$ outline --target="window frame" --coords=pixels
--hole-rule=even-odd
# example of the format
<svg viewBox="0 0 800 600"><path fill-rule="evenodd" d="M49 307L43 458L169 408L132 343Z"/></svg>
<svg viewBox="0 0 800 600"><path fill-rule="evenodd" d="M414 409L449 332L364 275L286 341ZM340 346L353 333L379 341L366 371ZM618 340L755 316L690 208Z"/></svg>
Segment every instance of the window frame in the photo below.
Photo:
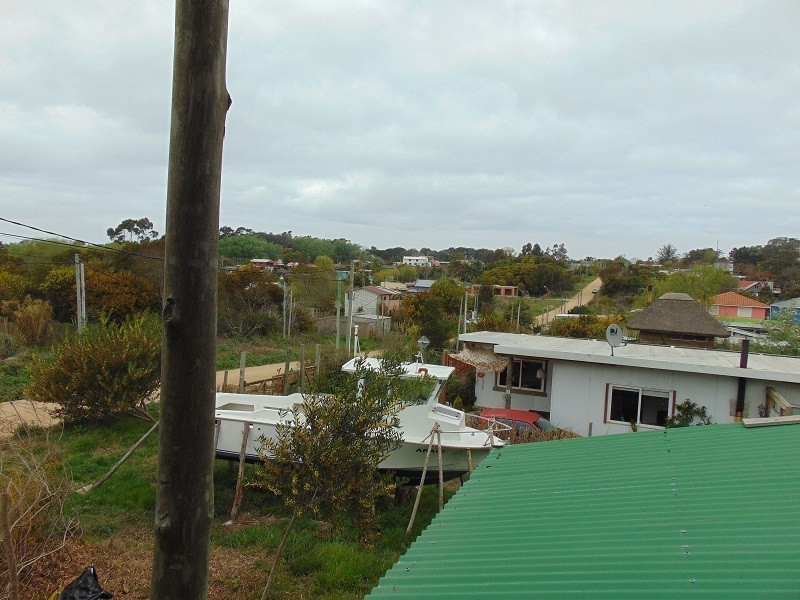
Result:
<svg viewBox="0 0 800 600"><path fill-rule="evenodd" d="M613 402L613 394L615 390L631 392L633 391L637 392L637 419L635 423L636 427L655 429L664 429L663 425L644 423L641 422L642 414L642 398L648 392L659 397L664 394L667 401L667 417L674 416L676 394L676 390L663 390L649 387L624 385L607 384L606 397L606 404L604 414L604 422L607 423L631 426L631 422L616 420L611 417Z"/></svg>
<svg viewBox="0 0 800 600"><path fill-rule="evenodd" d="M513 358L515 365L519 365L519 370L513 368L516 376L511 388L512 393L541 396L547 396L548 370L548 361L543 359L523 358ZM523 363L532 363L536 365L534 373L535 380L535 373L540 367L544 372L544 377L540 379L541 383L540 388L522 387L523 375L525 368ZM505 381L500 381L505 379L507 369L495 372L495 380L494 391L505 391L506 387Z"/></svg>

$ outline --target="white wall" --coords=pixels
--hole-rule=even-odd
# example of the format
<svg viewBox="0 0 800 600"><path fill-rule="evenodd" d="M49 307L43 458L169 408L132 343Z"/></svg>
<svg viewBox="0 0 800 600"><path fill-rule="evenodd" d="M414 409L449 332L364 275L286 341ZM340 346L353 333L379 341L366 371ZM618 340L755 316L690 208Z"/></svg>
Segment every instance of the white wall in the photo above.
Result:
<svg viewBox="0 0 800 600"><path fill-rule="evenodd" d="M684 372L551 360L548 364L547 397L512 394L512 408L550 411L550 422L559 427L568 428L583 436L589 435L589 424L592 423L592 436L631 432L631 426L605 422L606 384L675 391L675 402L680 403L687 399L707 409L713 423L733 423L733 408L737 394L738 378ZM800 405L800 385L748 379L745 397L745 417L758 417L758 406L764 403L766 386L773 385L790 403ZM504 407L504 391L493 391L494 374L488 370L484 378L476 378L476 404L487 407ZM650 429L646 426L640 426L640 430Z"/></svg>
<svg viewBox="0 0 800 600"><path fill-rule="evenodd" d="M378 315L379 298L377 295L369 291L361 289L356 289L353 293L353 297L354 315L362 314L369 315ZM345 316L349 316L349 294L345 294L344 311Z"/></svg>

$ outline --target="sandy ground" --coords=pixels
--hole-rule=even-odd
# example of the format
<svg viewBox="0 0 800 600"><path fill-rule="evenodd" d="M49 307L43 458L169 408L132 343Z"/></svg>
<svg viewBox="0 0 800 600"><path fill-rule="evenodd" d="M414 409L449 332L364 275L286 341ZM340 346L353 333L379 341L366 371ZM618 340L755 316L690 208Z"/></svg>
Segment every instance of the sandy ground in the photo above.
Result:
<svg viewBox="0 0 800 600"><path fill-rule="evenodd" d="M7 438L13 435L17 428L21 425L45 427L50 427L59 423L59 420L52 416L51 411L58 405L27 400L17 400L9 402L0 403L0 438Z"/></svg>

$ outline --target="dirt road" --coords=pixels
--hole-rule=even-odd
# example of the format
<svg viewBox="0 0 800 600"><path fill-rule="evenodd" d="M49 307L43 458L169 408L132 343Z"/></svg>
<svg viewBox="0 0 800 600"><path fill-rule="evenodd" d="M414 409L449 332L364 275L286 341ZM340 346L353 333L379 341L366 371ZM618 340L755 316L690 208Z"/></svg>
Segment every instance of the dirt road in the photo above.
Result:
<svg viewBox="0 0 800 600"><path fill-rule="evenodd" d="M574 308L588 303L594 296L593 291L599 289L602 284L601 278L596 278L571 298L569 298L557 308L537 317L534 321L535 325L540 327L555 319L557 314L567 313Z"/></svg>

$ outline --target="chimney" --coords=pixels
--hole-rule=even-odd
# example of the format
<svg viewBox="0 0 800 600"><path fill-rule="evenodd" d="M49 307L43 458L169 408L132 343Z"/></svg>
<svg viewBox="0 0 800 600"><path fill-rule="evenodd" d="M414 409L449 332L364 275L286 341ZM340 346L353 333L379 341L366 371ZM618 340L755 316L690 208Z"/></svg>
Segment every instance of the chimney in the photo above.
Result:
<svg viewBox="0 0 800 600"><path fill-rule="evenodd" d="M734 419L735 422L742 422L743 414L746 386L746 377L738 377L738 384L736 404ZM749 353L749 340L746 339L742 341L740 360L740 368L745 369L747 368Z"/></svg>

